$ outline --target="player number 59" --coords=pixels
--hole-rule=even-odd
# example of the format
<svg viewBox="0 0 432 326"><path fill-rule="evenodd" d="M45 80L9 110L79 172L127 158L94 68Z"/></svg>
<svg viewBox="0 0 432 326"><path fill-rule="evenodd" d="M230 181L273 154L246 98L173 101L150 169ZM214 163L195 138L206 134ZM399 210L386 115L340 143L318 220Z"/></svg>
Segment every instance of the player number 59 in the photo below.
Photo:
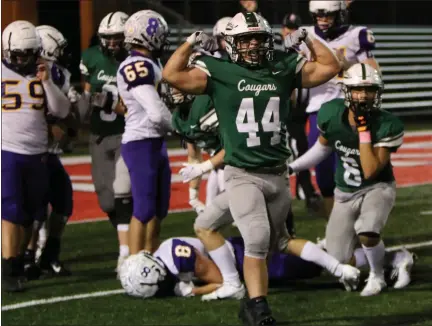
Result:
<svg viewBox="0 0 432 326"><path fill-rule="evenodd" d="M124 72L127 79L130 82L134 81L137 77L137 76L142 78L147 76L148 74L148 70L145 66L145 62L143 61L139 61L132 64L128 65L124 68Z"/></svg>

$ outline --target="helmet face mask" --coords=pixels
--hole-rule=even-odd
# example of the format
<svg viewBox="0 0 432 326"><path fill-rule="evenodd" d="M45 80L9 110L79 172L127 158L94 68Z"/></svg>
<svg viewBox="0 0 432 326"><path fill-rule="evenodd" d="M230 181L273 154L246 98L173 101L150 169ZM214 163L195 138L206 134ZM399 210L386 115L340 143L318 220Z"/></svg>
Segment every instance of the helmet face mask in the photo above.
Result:
<svg viewBox="0 0 432 326"><path fill-rule="evenodd" d="M348 70L344 72L344 79L342 88L345 94L345 106L354 111L369 114L376 112L380 109L382 101L382 94L384 87L381 76L374 68L367 64L361 63L352 65Z"/></svg>
<svg viewBox="0 0 432 326"><path fill-rule="evenodd" d="M239 13L229 22L223 35L226 43L226 49L232 61L236 63L250 67L259 67L267 61L273 60L273 51L274 47L273 40L273 33L267 21L262 17L255 13Z"/></svg>
<svg viewBox="0 0 432 326"><path fill-rule="evenodd" d="M382 89L377 86L374 85L370 86L345 86L345 97L347 102L349 102L349 108L355 112L361 112L365 113L370 114L379 110L381 103Z"/></svg>
<svg viewBox="0 0 432 326"><path fill-rule="evenodd" d="M31 74L36 72L37 61L38 61L40 51L34 51L29 49L24 51L18 50L10 51L9 56L10 64L19 72L25 74Z"/></svg>
<svg viewBox="0 0 432 326"><path fill-rule="evenodd" d="M172 111L178 109L180 113L180 117L184 120L187 120L191 104L196 97L193 95L184 93L168 84L166 84L166 91L163 96L163 99L168 108Z"/></svg>
<svg viewBox="0 0 432 326"><path fill-rule="evenodd" d="M235 38L236 48L240 56L240 61L245 63L251 66L258 66L263 64L266 58L267 53L270 46L270 42L271 36L264 34L245 34L239 36Z"/></svg>
<svg viewBox="0 0 432 326"><path fill-rule="evenodd" d="M109 35L103 34L99 34L99 38L100 42L102 48L105 53L111 56L116 56L120 53L123 48L124 37L122 33L118 33L120 34L113 34Z"/></svg>

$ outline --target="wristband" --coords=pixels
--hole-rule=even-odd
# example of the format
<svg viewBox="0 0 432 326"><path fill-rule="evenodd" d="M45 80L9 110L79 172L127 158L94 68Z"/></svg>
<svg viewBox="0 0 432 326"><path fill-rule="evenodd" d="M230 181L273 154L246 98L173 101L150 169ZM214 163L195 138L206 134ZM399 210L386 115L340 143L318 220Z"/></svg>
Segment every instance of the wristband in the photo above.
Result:
<svg viewBox="0 0 432 326"><path fill-rule="evenodd" d="M195 32L189 36L186 40L186 42L187 42L192 46L194 46L196 43L196 39L199 34L200 34L200 31L196 31L198 32Z"/></svg>
<svg viewBox="0 0 432 326"><path fill-rule="evenodd" d="M198 193L199 189L189 188L189 201L190 201L194 200L198 198Z"/></svg>
<svg viewBox="0 0 432 326"><path fill-rule="evenodd" d="M201 162L201 166L202 168L204 173L211 171L214 167L210 159L206 161L202 163Z"/></svg>
<svg viewBox="0 0 432 326"><path fill-rule="evenodd" d="M360 143L371 143L371 135L369 131L364 131L359 133L359 137Z"/></svg>

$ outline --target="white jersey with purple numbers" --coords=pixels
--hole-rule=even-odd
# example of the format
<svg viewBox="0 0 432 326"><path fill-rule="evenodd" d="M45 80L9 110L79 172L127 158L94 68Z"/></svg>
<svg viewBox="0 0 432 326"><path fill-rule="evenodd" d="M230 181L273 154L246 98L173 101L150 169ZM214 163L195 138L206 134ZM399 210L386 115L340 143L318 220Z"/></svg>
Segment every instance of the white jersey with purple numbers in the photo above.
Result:
<svg viewBox="0 0 432 326"><path fill-rule="evenodd" d="M200 240L196 238L186 237L179 237L177 238L171 238L162 242L160 246L153 255L154 256L159 258L164 264L171 274L180 280L185 282L194 280L194 276L196 256L196 250L205 255L207 255L204 246Z"/></svg>
<svg viewBox="0 0 432 326"><path fill-rule="evenodd" d="M10 68L2 61L2 150L8 151L20 154L32 155L46 152L48 143L48 132L45 114L46 106L44 90L41 81L37 79L34 75L22 76Z"/></svg>
<svg viewBox="0 0 432 326"><path fill-rule="evenodd" d="M362 62L368 58L374 57L371 51L375 48L375 40L372 31L363 26L347 26L342 29L339 36L331 40L325 40L330 47L335 50L343 50L345 56L348 62L357 63ZM343 79L343 75L339 74L326 83L310 89L309 103L306 109L306 113L312 113L317 111L320 109L321 105L336 98L344 98L341 83ZM324 37L321 31L316 27L312 26L306 28L311 35L323 38Z"/></svg>
<svg viewBox="0 0 432 326"><path fill-rule="evenodd" d="M68 69L64 68L59 65L52 62L48 62L48 66L50 70L51 74L51 78L56 85L61 89L63 93L67 94L71 86L70 83L71 74ZM63 152L58 141L50 140L48 147L48 153L59 154L63 153Z"/></svg>
<svg viewBox="0 0 432 326"><path fill-rule="evenodd" d="M117 72L117 83L119 94L123 101L127 109L125 116L125 129L122 139L123 143L149 138L157 138L165 136L165 131L151 119L154 112L163 112L163 114L169 113L166 107L162 107L162 102L158 96L156 101L152 102L140 103L134 91L139 90L141 97L149 99L154 98L154 90L161 94L162 67L159 61L155 61L135 51L131 51L131 55L126 58L121 64Z"/></svg>

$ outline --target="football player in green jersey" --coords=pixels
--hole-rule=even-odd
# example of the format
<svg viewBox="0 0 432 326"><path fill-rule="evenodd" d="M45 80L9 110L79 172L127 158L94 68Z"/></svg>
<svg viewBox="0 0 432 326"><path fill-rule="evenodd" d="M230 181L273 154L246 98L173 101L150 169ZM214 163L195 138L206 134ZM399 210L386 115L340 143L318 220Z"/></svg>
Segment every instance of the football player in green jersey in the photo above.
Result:
<svg viewBox="0 0 432 326"><path fill-rule="evenodd" d="M336 182L335 201L326 230L326 250L341 262L352 262L358 266L358 262L352 261L355 247L359 239L370 268L370 273L367 284L361 293L362 296L377 295L386 285L384 278L384 265L385 247L380 235L383 228L394 205L396 194L395 181L390 160L390 154L398 149L402 144L404 129L402 122L389 112L380 110L383 83L379 73L369 65L361 63L354 65L345 72L343 82L345 99L335 99L324 104L317 115L318 127L321 133L319 139L309 151L290 165L290 170L295 172L315 166L333 151L337 152L338 162L335 177ZM409 272L413 263L412 256L406 254L405 267L398 270L406 275L399 278L394 287L401 288L410 282Z"/></svg>
<svg viewBox="0 0 432 326"><path fill-rule="evenodd" d="M92 176L100 208L109 216L111 222L117 231L119 243L119 250L118 267L129 253L128 240L128 230L133 208L129 173L120 153L121 138L124 131L125 120L122 114L121 105L118 100L118 92L116 84L116 75L120 62L126 57L127 53L123 46L123 31L128 15L122 12L118 11L110 13L104 17L99 25L98 33L100 44L91 47L84 51L80 65L80 69L84 79L83 93L78 103L80 114L83 119L90 115L90 152L92 160Z"/></svg>
<svg viewBox="0 0 432 326"><path fill-rule="evenodd" d="M184 181L189 183L189 203L198 214L203 211L208 202L209 195L207 194L206 204L200 201L198 196L201 179L201 175L208 172L216 174L216 186L218 189L218 174L209 161L202 164L202 150L213 156L221 152L222 147L218 133L218 121L212 101L208 95L193 96L189 94L185 94L169 86L167 94L168 101L167 105L173 109L172 124L177 134L179 134L184 142L188 152L188 163L183 164L184 168L180 170L181 176L183 170L188 168L189 165L199 165L202 169L199 176L194 177ZM224 157L222 152L218 157Z"/></svg>
<svg viewBox="0 0 432 326"><path fill-rule="evenodd" d="M239 13L228 23L224 35L230 60L222 60L207 56L200 56L195 60L193 69L187 67L189 57L195 45L199 45L206 50L211 52L217 49L217 42L200 31L192 34L183 45L178 48L167 63L163 72L164 79L173 86L188 93L198 94L207 93L214 103L219 122L219 128L225 152L225 186L228 193L230 210L245 242L244 276L250 299L242 306L241 317L244 322L253 325L273 325L275 321L267 304L268 280L266 258L270 248L286 249L289 236L285 226L285 219L290 206L289 193L285 179L286 167L285 163L290 154L285 143L285 120L289 113L289 100L293 89L300 86L311 87L324 83L336 75L341 68L341 64L331 50L318 40L308 38L307 32L303 30L294 33L289 37L293 44L300 44L303 40L314 54L316 61L306 62L305 58L292 51L288 53L273 51L273 33L267 21L256 13ZM228 250L223 239L210 250ZM198 226L210 230L210 226Z"/></svg>

